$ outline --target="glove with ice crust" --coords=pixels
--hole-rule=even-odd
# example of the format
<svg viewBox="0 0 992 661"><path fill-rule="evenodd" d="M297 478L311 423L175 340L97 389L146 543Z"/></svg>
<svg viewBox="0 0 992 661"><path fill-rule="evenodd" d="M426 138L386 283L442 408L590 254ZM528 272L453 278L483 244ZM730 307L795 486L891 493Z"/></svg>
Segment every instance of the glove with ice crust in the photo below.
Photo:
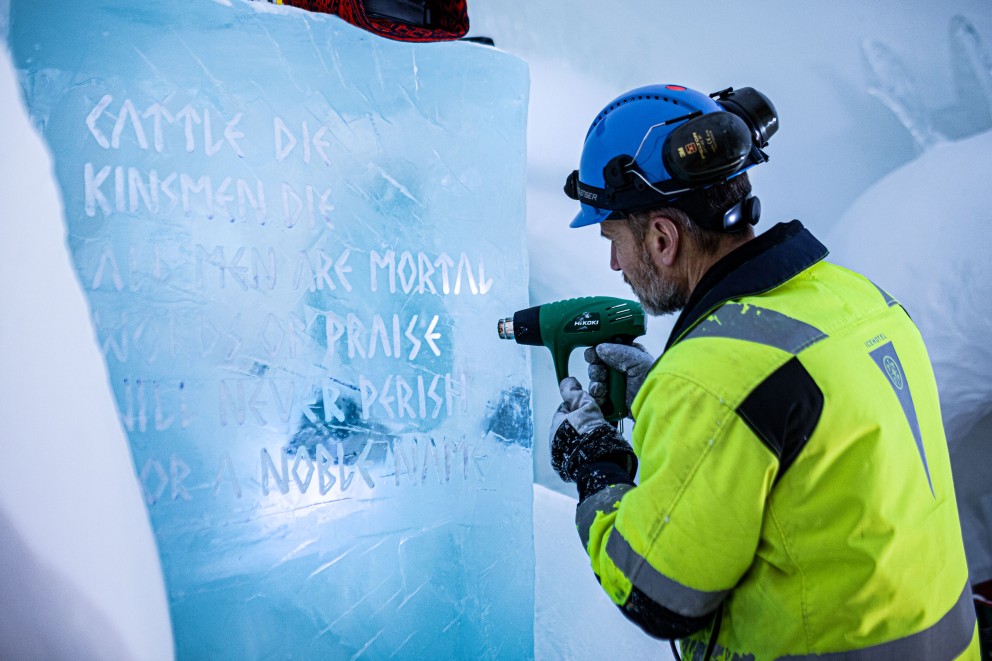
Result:
<svg viewBox="0 0 992 661"><path fill-rule="evenodd" d="M606 421L599 407L591 395L585 391L574 377L566 377L560 384L560 391L563 401L553 416L550 433L551 461L553 468L564 482L574 482L592 465L601 462L611 462L617 464L632 478L636 474L637 460L630 445L615 428Z"/></svg>

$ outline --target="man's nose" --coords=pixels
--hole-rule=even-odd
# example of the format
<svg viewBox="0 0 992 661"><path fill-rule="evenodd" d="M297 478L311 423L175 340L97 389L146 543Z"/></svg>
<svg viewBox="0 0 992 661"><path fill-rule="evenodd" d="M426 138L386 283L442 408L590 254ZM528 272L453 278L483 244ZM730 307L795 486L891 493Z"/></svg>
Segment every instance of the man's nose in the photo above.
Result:
<svg viewBox="0 0 992 661"><path fill-rule="evenodd" d="M610 266L612 270L617 271L622 270L617 257L616 245L611 243L611 249Z"/></svg>

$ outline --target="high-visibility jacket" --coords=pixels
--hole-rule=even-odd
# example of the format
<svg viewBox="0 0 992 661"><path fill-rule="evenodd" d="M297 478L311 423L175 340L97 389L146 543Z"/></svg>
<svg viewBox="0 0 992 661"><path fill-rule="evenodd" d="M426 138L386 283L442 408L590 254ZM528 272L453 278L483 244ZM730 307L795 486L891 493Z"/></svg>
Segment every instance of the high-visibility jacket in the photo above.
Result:
<svg viewBox="0 0 992 661"><path fill-rule="evenodd" d="M668 347L649 373L632 406L634 424L632 444L640 463L640 485L616 483L581 500L576 522L604 591L636 621L643 608L628 608L634 593L686 619L721 614L714 659L822 658L832 659L979 659L975 617L934 375L919 332L899 303L864 277L823 260L828 251L797 221L776 226L719 261L700 282L674 328ZM713 627L709 625L681 642L685 658L701 658Z"/></svg>

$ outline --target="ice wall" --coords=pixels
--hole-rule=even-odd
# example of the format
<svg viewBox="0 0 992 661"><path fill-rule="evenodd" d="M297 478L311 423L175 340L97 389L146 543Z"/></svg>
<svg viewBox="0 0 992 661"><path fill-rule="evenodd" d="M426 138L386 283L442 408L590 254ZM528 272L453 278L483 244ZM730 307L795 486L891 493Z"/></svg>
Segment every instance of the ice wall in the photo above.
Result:
<svg viewBox="0 0 992 661"><path fill-rule="evenodd" d="M528 355L496 338L495 319L527 305L523 189L526 65L497 51L469 43L406 45L375 38L332 17L259 4L194 1L146 5L110 0L55 6L13 0L10 12L10 43L31 114L54 156L76 274L90 302L92 318L157 539L179 657L262 658L275 656L409 658L526 658L533 654L533 577Z"/></svg>

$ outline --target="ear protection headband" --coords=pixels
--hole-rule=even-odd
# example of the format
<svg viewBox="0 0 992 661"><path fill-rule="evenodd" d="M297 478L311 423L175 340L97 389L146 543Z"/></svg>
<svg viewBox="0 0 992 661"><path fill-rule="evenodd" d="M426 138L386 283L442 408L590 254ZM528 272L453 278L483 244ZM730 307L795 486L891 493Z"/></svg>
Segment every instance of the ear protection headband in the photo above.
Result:
<svg viewBox="0 0 992 661"><path fill-rule="evenodd" d="M581 183L577 169L570 174L565 185L565 193L571 198L598 208L622 212L633 212L679 199L679 205L708 228L729 231L757 222L760 212L758 199L750 196L727 211L722 218L708 219L712 212L702 213L701 197L692 193L726 180L750 167L769 160L762 149L778 128L778 113L767 98L752 87L738 89L728 88L710 95L724 110L705 114L699 111L675 118L651 127L633 156L622 154L611 159L603 169L604 189ZM662 164L671 178L655 182L649 181L637 163L651 130L663 130L674 124L680 124L667 134L661 146ZM687 207L699 207L696 215Z"/></svg>

